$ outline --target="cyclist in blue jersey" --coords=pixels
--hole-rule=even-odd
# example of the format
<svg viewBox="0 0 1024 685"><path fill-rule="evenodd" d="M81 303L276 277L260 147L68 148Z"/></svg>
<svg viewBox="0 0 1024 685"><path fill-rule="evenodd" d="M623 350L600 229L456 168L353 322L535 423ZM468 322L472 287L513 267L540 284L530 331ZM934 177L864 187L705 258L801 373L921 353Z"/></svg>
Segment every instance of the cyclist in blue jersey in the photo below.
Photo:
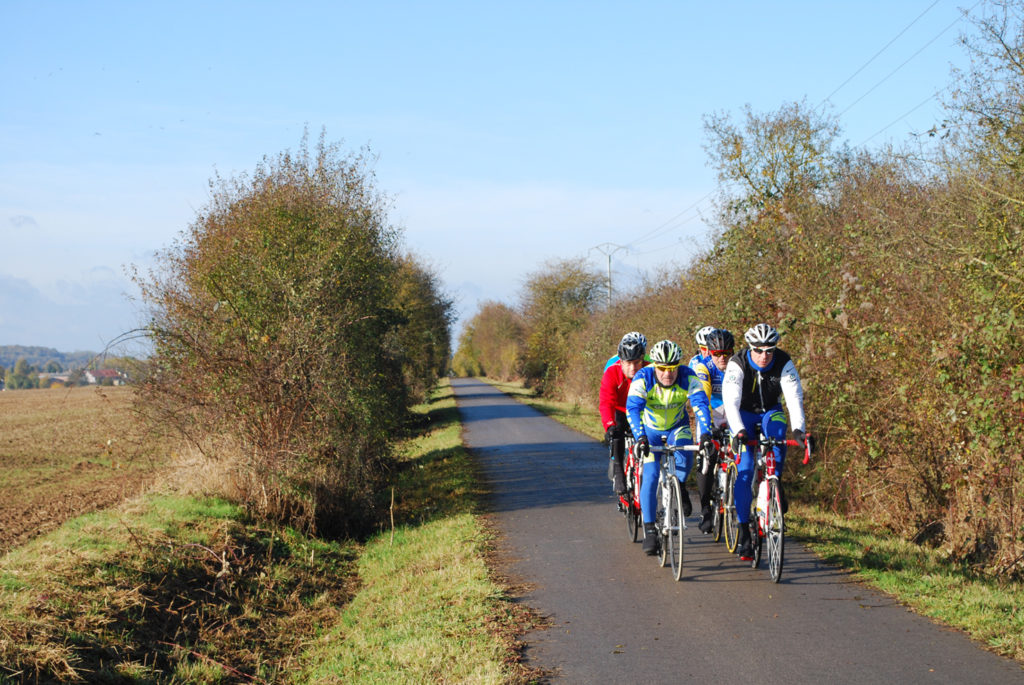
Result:
<svg viewBox="0 0 1024 685"><path fill-rule="evenodd" d="M781 337L775 328L765 323L760 323L746 331L744 337L750 349L734 356L728 362L722 389L724 406L737 453L741 453L735 491L735 503L740 524L737 551L742 560L752 560L753 556L750 531L748 527L752 494L751 484L754 467L754 448L742 447L749 439L755 439L762 433L770 438L784 439L787 429L787 421L779 399L784 399L792 426L793 439L806 444L802 386L799 375L788 353L776 348ZM786 447L774 447L777 461L777 472L781 474L786 452ZM788 507L780 479L779 483L783 512Z"/></svg>
<svg viewBox="0 0 1024 685"><path fill-rule="evenodd" d="M652 365L638 370L630 385L626 406L629 423L636 442L636 449L644 454L640 500L645 536L642 550L650 556L658 552L658 537L654 522L661 452L651 452L651 446L679 447L693 443L686 403L690 403L701 431L710 443L711 420L708 397L692 369L681 365L682 349L671 340L662 340L652 347L649 354ZM692 454L680 451L675 453L677 478L684 484L692 465ZM687 517L691 512L691 503L684 487L682 494L683 514Z"/></svg>
<svg viewBox="0 0 1024 685"><path fill-rule="evenodd" d="M697 330L695 336L695 340L698 346L698 353L691 358L688 364L693 369L696 363L703 363L707 364L711 361L708 354L707 337L712 331L717 330L712 326L704 326Z"/></svg>
<svg viewBox="0 0 1024 685"><path fill-rule="evenodd" d="M734 346L734 336L726 329L714 329L706 335L705 341L710 362L691 361L691 366L702 384L709 400L714 437L721 441L727 421L722 395L722 384L729 359L733 356ZM711 532L713 525L713 512L710 500L715 475L710 467L698 469L696 476L702 516L699 528L705 534Z"/></svg>

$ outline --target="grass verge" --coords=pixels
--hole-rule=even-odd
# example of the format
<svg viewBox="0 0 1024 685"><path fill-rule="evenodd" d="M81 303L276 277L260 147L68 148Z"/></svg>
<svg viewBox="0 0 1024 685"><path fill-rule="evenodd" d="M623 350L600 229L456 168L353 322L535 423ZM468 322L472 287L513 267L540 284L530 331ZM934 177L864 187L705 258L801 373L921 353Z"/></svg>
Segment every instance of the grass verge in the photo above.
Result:
<svg viewBox="0 0 1024 685"><path fill-rule="evenodd" d="M899 539L868 521L832 514L811 503L794 501L786 518L788 533L811 549L826 562L851 571L858 580L895 598L921 614L963 631L995 652L1024 663L1024 588L1021 583L1009 582L981 574L970 568L951 563L940 551L922 547ZM537 397L518 383L497 382L481 378L495 387L570 427L597 439L603 438L597 409Z"/></svg>
<svg viewBox="0 0 1024 685"><path fill-rule="evenodd" d="M327 541L253 523L239 508L222 500L165 494L146 496L109 510L78 517L0 558L0 682L206 683L413 682L519 683L531 680L531 672L518 663L516 635L535 624L528 610L514 603L488 569L489 535L478 509L481 494L472 461L461 446L458 413L447 383L418 412L416 435L404 442L394 490L393 521L365 543Z"/></svg>
<svg viewBox="0 0 1024 685"><path fill-rule="evenodd" d="M402 457L403 468L394 488L394 525L367 542L357 564L361 586L336 627L326 633L306 657L310 664L295 682L438 683L512 683L529 681L533 674L519 663L516 636L535 622L529 611L511 601L500 583L492 577L485 560L489 550L489 535L478 510L482 493L472 460L461 444L458 413L450 387L445 383L428 404L415 408L424 417L425 433L405 444Z"/></svg>

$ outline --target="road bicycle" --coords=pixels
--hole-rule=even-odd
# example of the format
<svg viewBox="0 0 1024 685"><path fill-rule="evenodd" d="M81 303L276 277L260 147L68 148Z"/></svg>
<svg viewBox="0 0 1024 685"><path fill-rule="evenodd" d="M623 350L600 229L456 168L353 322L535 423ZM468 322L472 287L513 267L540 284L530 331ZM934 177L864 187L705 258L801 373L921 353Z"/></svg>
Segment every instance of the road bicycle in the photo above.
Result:
<svg viewBox="0 0 1024 685"><path fill-rule="evenodd" d="M784 534L785 530L781 491L774 447L781 446L804 447L803 465L809 464L811 449L811 440L808 434L803 444L795 440L777 439L761 435L759 439L746 442L749 447L758 447L752 483L752 491L750 523L753 552L752 568L758 568L764 547L767 551L768 569L773 582L778 583L781 577L784 559Z"/></svg>
<svg viewBox="0 0 1024 685"><path fill-rule="evenodd" d="M618 509L625 515L627 526L627 531L631 541L636 542L639 538L642 527L642 521L639 495L642 478L642 456L635 454L635 441L632 435L626 434L623 461L626 490L623 494L618 495Z"/></svg>
<svg viewBox="0 0 1024 685"><path fill-rule="evenodd" d="M674 451L695 451L699 448L695 445L684 445L675 447L652 447L651 452L663 452L659 474L655 523L659 536L659 561L661 566L671 565L674 579L678 581L682 579L684 551L684 533L686 525L682 502L683 493L682 485L677 476Z"/></svg>

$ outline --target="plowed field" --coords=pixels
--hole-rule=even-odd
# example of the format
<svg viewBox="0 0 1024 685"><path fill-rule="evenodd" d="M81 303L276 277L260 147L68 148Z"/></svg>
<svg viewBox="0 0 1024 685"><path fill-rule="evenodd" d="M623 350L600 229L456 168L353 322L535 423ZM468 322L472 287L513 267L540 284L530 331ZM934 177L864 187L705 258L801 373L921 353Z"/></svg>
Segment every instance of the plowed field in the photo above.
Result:
<svg viewBox="0 0 1024 685"><path fill-rule="evenodd" d="M109 506L125 498L139 494L154 483L169 460L157 446L140 441L129 407L132 389L126 387L101 388L84 387L67 389L0 391L0 554L58 526L74 516Z"/></svg>

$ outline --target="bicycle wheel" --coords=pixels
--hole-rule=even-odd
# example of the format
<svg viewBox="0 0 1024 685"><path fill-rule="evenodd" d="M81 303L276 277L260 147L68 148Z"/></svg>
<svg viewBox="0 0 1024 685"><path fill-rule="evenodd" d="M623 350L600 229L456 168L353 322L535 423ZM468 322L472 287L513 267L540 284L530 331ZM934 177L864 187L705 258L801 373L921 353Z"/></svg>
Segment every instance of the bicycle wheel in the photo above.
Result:
<svg viewBox="0 0 1024 685"><path fill-rule="evenodd" d="M723 512L726 546L729 553L735 553L738 541L739 522L735 504L735 488L738 472L735 462L730 461L727 467L726 489L723 497L724 501Z"/></svg>
<svg viewBox="0 0 1024 685"><path fill-rule="evenodd" d="M631 542L638 542L642 529L640 523L641 515L639 510L634 503L632 493L629 493L630 503L625 513L627 525L627 529Z"/></svg>
<svg viewBox="0 0 1024 685"><path fill-rule="evenodd" d="M641 511L639 502L640 476L639 464L631 457L628 461L628 468L626 472L627 486L627 505L625 511L627 531L632 542L638 542L642 531L641 518Z"/></svg>
<svg viewBox="0 0 1024 685"><path fill-rule="evenodd" d="M768 565L771 578L773 582L778 583L781 576L784 558L784 516L782 510L780 493L777 480L773 477L768 483L768 511L765 526L765 541L767 548Z"/></svg>
<svg viewBox="0 0 1024 685"><path fill-rule="evenodd" d="M657 510L655 516L655 521L659 539L659 562L661 567L667 566L669 561L669 555L667 549L665 533L668 525L667 521L671 504L671 488L664 472L659 476L657 499Z"/></svg>
<svg viewBox="0 0 1024 685"><path fill-rule="evenodd" d="M663 542L668 554L674 578L677 582L682 579L684 548L684 539L685 519L682 508L682 495L681 486L677 478L672 477L669 487L670 499L665 521L666 529Z"/></svg>

